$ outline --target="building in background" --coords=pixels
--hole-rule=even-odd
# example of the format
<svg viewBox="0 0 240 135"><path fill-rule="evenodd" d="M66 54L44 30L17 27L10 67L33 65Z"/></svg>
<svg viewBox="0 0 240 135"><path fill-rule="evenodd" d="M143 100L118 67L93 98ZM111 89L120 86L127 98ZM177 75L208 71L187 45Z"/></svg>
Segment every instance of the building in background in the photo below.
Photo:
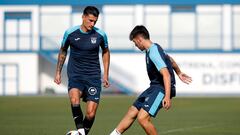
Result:
<svg viewBox="0 0 240 135"><path fill-rule="evenodd" d="M142 24L146 26L150 32L152 40L162 45L165 50L173 56L184 71L193 77L193 83L189 86L179 83L177 85L177 94L181 95L207 95L211 94L215 95L222 94L226 95L240 94L240 23L240 1L234 0L223 0L218 2L213 0L199 0L195 1L185 0L177 0L173 1L167 0L160 1L156 0L139 0L131 1L123 0L119 1L101 0L95 0L94 2L87 0L57 0L45 0L37 1L23 0L19 1L15 0L0 0L0 95L32 95L41 94L51 91L55 93L63 94L67 92L67 86L66 73L64 72L63 85L57 86L53 81L57 59L57 55L64 32L69 27L81 24L81 17L84 6L91 5L97 6L101 13L96 26L102 29L107 33L111 52L112 51L110 72L111 88L103 91L110 92L131 94L138 93L146 88L149 83L145 69L144 53L138 51L130 41L128 37L129 33L135 25Z"/></svg>

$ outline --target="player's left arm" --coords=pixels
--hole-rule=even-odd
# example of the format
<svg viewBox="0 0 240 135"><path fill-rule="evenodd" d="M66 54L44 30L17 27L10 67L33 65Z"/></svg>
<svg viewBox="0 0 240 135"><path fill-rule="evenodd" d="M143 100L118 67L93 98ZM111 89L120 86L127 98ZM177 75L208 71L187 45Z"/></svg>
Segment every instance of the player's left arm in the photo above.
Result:
<svg viewBox="0 0 240 135"><path fill-rule="evenodd" d="M186 74L182 72L180 68L176 62L171 56L167 55L169 58L171 62L173 68L175 72L178 76L181 81L187 84L191 83L192 82L192 78Z"/></svg>
<svg viewBox="0 0 240 135"><path fill-rule="evenodd" d="M109 73L110 58L110 53L109 48L105 48L105 50L104 48L102 52L103 66L104 70L103 79L103 86L106 88L108 88L110 84L108 79Z"/></svg>

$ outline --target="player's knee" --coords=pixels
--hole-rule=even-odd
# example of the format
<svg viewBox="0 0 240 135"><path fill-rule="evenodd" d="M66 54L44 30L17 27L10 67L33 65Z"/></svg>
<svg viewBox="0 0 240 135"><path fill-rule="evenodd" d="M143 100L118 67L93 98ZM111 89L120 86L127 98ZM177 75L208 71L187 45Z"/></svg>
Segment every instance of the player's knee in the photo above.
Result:
<svg viewBox="0 0 240 135"><path fill-rule="evenodd" d="M137 118L139 124L143 126L147 121L148 120L144 117L138 115Z"/></svg>
<svg viewBox="0 0 240 135"><path fill-rule="evenodd" d="M80 100L79 99L75 97L71 97L70 100L71 104L74 104L72 105L76 104L80 104Z"/></svg>
<svg viewBox="0 0 240 135"><path fill-rule="evenodd" d="M88 119L93 119L95 116L95 111L87 111L86 116Z"/></svg>

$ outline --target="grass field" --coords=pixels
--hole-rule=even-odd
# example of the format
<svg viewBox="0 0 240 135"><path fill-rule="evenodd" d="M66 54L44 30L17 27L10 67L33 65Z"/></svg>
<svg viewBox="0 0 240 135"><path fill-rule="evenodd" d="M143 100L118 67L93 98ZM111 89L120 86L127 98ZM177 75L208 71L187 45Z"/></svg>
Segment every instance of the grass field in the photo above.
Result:
<svg viewBox="0 0 240 135"><path fill-rule="evenodd" d="M153 121L155 124L160 135L240 135L240 98L232 97L234 98L175 98L173 101L172 107L170 111L161 110ZM74 124L71 117L71 113L68 98L66 97L47 97L32 97L0 97L0 134L3 135L64 135L69 130L74 129ZM89 135L108 135L112 131L134 100L136 97L118 96L106 96L102 98L95 123ZM144 132L136 121L128 131L123 135L144 135Z"/></svg>

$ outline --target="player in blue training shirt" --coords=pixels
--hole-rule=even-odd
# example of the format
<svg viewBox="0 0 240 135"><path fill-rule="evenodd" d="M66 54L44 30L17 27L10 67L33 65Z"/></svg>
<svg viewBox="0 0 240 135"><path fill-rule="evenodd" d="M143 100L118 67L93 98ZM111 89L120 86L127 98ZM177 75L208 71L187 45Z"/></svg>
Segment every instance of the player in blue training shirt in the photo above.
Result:
<svg viewBox="0 0 240 135"><path fill-rule="evenodd" d="M182 73L180 69L174 60L168 55L167 55L159 45L151 41L148 31L144 26L140 25L135 27L130 34L130 40L134 42L137 47L142 51L146 50L146 61L147 71L150 81L150 87L143 92L137 99L129 109L127 113L118 125L112 132L110 135L120 135L126 131L131 125L137 119L142 128L144 129L147 135L157 135L157 131L152 122L151 121L151 117L155 117L158 111L163 107L168 110L171 106L171 98L175 96L176 92L175 87L175 83L174 70L176 73L183 82L188 84L193 80L187 74Z"/></svg>
<svg viewBox="0 0 240 135"><path fill-rule="evenodd" d="M94 121L100 98L101 86L101 72L99 60L99 48L103 49L102 50L102 55L104 71L103 76L103 86L107 88L109 85L108 79L110 58L110 53L108 47L108 43L106 34L98 28L94 27L98 19L99 13L98 9L92 6L88 6L83 10L82 21L82 25L73 27L65 31L63 39L61 48L59 52L55 78L55 83L60 84L61 82L61 71L65 61L67 55L67 51L70 46L70 54L67 68L68 80L68 94L70 99L73 118L75 122L76 127L81 135L87 134L92 126ZM86 102L86 110L85 119L80 106L80 97Z"/></svg>

